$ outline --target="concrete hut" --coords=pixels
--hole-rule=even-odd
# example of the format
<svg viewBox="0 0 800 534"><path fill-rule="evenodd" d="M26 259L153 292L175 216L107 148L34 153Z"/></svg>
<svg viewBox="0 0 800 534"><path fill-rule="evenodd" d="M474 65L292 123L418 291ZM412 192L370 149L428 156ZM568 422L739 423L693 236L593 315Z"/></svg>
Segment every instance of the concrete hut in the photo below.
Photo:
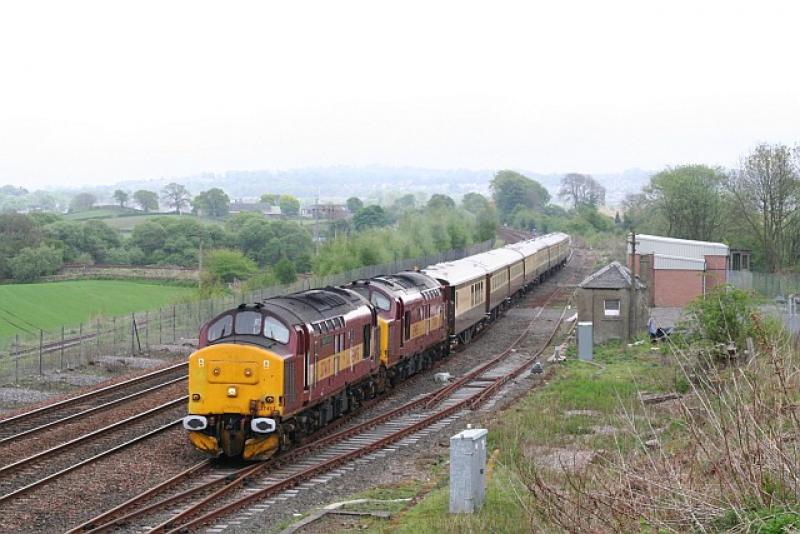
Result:
<svg viewBox="0 0 800 534"><path fill-rule="evenodd" d="M586 278L579 286L577 297L578 321L591 321L593 325L593 342L597 344L616 339L626 340L646 332L647 322L649 315L647 286L637 279L633 281L629 269L618 262L614 261ZM636 284L634 290L630 289L632 284Z"/></svg>

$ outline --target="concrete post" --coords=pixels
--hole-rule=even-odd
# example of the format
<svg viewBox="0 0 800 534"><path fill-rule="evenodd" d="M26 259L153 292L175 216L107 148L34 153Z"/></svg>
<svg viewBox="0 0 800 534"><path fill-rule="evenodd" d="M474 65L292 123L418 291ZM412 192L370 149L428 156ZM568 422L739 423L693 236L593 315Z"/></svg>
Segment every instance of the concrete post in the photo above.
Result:
<svg viewBox="0 0 800 534"><path fill-rule="evenodd" d="M593 323L589 321L582 322L578 322L577 327L577 346L579 359L582 360L588 361L593 359Z"/></svg>
<svg viewBox="0 0 800 534"><path fill-rule="evenodd" d="M467 429L450 438L450 492L449 509L450 513L473 513L482 505L485 495L486 439L487 429Z"/></svg>

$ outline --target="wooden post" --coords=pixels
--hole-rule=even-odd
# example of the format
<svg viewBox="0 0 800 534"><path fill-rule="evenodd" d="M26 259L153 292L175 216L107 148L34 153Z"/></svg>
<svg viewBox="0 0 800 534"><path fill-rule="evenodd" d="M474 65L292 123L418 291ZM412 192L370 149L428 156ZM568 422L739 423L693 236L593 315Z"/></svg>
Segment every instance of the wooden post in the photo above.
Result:
<svg viewBox="0 0 800 534"><path fill-rule="evenodd" d="M43 374L43 330L40 329L39 344L39 375L42 376Z"/></svg>
<svg viewBox="0 0 800 534"><path fill-rule="evenodd" d="M84 356L83 333L83 325L81 321L79 328L79 358L78 365L82 365L84 361Z"/></svg>
<svg viewBox="0 0 800 534"><path fill-rule="evenodd" d="M636 321L636 249L636 238L635 229L631 228L631 238L630 242L631 246L631 280L629 310L628 336L626 336L626 340L630 339L636 331L637 322Z"/></svg>
<svg viewBox="0 0 800 534"><path fill-rule="evenodd" d="M61 331L61 335L60 358L60 368L63 372L64 366L64 356L65 334L65 328L62 324Z"/></svg>
<svg viewBox="0 0 800 534"><path fill-rule="evenodd" d="M15 355L14 359L15 365L15 385L19 384L19 359L20 353L19 355L20 350L19 345L19 335L17 332L15 335L15 339L14 343L15 347Z"/></svg>

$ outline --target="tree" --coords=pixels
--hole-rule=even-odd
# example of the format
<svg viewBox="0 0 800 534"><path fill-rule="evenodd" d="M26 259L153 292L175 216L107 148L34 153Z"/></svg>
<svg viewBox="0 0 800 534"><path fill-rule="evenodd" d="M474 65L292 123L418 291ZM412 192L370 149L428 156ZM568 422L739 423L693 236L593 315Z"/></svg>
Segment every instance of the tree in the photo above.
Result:
<svg viewBox="0 0 800 534"><path fill-rule="evenodd" d="M569 201L576 210L580 205L591 204L596 206L605 204L605 188L596 181L593 176L575 173L571 173L564 176L561 180L561 184L558 193L560 199Z"/></svg>
<svg viewBox="0 0 800 534"><path fill-rule="evenodd" d="M83 245L80 251L90 255L96 261L101 263L106 261L106 256L109 250L120 246L121 242L119 233L104 222L99 220L90 220L83 224L82 230L83 236Z"/></svg>
<svg viewBox="0 0 800 534"><path fill-rule="evenodd" d="M180 214L182 208L188 206L190 195L185 186L173 182L167 185L162 191L162 198L166 201L168 205L172 206L177 214Z"/></svg>
<svg viewBox="0 0 800 534"><path fill-rule="evenodd" d="M297 216L299 212L300 204L299 200L295 197L291 195L281 195L279 199L279 204L282 214L286 216Z"/></svg>
<svg viewBox="0 0 800 534"><path fill-rule="evenodd" d="M257 272L257 265L249 258L239 251L226 249L218 249L207 252L204 256L204 269L214 281L229 283L235 280L245 280Z"/></svg>
<svg viewBox="0 0 800 534"><path fill-rule="evenodd" d="M362 200L357 197L351 197L347 199L346 203L348 211L354 214L359 210L363 208L364 205Z"/></svg>
<svg viewBox="0 0 800 534"><path fill-rule="evenodd" d="M431 210L455 209L455 204L454 200L450 197L446 195L440 194L435 194L427 201L427 208Z"/></svg>
<svg viewBox="0 0 800 534"><path fill-rule="evenodd" d="M370 205L358 211L353 218L353 226L356 231L361 231L370 228L387 226L390 222L388 215L382 207L377 205Z"/></svg>
<svg viewBox="0 0 800 534"><path fill-rule="evenodd" d="M158 210L159 206L158 201L158 196L155 192L147 190L137 190L133 195L134 201L139 205L141 209L147 213Z"/></svg>
<svg viewBox="0 0 800 534"><path fill-rule="evenodd" d="M766 270L773 272L788 264L794 264L792 245L797 229L795 224L800 206L800 180L797 162L797 153L783 145L773 145L763 144L756 147L742 162L739 170L732 173L726 184L728 189L732 194L739 209L739 216L745 220L762 247Z"/></svg>
<svg viewBox="0 0 800 534"><path fill-rule="evenodd" d="M246 255L254 260L261 266L270 266L275 264L284 257L291 261L298 271L305 271L311 268L311 254L314 249L313 243L310 233L298 223L289 221L271 221L259 216L237 217L227 225L234 236L234 242Z"/></svg>
<svg viewBox="0 0 800 534"><path fill-rule="evenodd" d="M40 245L41 246L23 248L16 256L9 260L8 264L12 277L16 280L22 282L30 282L42 276L54 274L62 267L63 263L62 251L50 246Z"/></svg>
<svg viewBox="0 0 800 534"><path fill-rule="evenodd" d="M261 195L260 200L263 203L274 206L279 204L280 195L266 193Z"/></svg>
<svg viewBox="0 0 800 534"><path fill-rule="evenodd" d="M667 236L681 238L707 241L717 239L723 222L722 188L725 177L721 170L702 165L686 165L667 169L652 176L649 184L644 190L647 205L646 209L656 212L663 224L663 231Z"/></svg>
<svg viewBox="0 0 800 534"><path fill-rule="evenodd" d="M492 191L494 202L502 222L509 222L512 214L517 205L540 211L550 202L550 196L546 189L539 183L516 172L508 170L502 170L497 172L490 185Z"/></svg>
<svg viewBox="0 0 800 534"><path fill-rule="evenodd" d="M481 194L473 192L465 194L462 199L461 204L464 209L472 213L477 213L483 210L489 209L491 205L488 199Z"/></svg>
<svg viewBox="0 0 800 534"><path fill-rule="evenodd" d="M131 244L142 250L147 257L154 252L163 248L167 238L167 233L162 225L152 221L147 221L134 227L130 240Z"/></svg>
<svg viewBox="0 0 800 534"><path fill-rule="evenodd" d="M279 260L274 269L275 275L280 282L284 284L294 283L297 277L293 263L284 257Z"/></svg>
<svg viewBox="0 0 800 534"><path fill-rule="evenodd" d="M90 193L80 193L74 197L70 203L70 212L76 212L85 211L92 208L92 207L97 201L96 197Z"/></svg>
<svg viewBox="0 0 800 534"><path fill-rule="evenodd" d="M36 247L42 239L42 233L40 227L35 224L33 219L29 216L18 214L8 213L10 214L0 214L0 278L5 278L11 276L8 264L9 260L19 253L20 250L26 247Z"/></svg>
<svg viewBox="0 0 800 534"><path fill-rule="evenodd" d="M118 189L114 192L113 197L121 207L125 207L125 204L129 201L129 196L127 192Z"/></svg>
<svg viewBox="0 0 800 534"><path fill-rule="evenodd" d="M401 213L410 210L415 209L416 205L416 197L412 194L406 194L396 199L392 205L391 209L395 212Z"/></svg>
<svg viewBox="0 0 800 534"><path fill-rule="evenodd" d="M193 202L193 207L196 212L202 211L206 215L213 217L223 217L228 214L230 199L221 188L213 188L196 196Z"/></svg>

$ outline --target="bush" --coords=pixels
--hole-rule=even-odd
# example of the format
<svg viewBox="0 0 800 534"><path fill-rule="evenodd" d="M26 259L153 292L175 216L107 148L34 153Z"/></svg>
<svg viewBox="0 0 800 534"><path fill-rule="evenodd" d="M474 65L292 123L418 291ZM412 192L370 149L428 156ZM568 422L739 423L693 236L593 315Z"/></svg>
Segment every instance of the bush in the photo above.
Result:
<svg viewBox="0 0 800 534"><path fill-rule="evenodd" d="M276 278L283 284L288 284L296 281L297 276L293 263L286 258L282 258L275 266L274 270Z"/></svg>
<svg viewBox="0 0 800 534"><path fill-rule="evenodd" d="M239 251L224 249L220 249L210 251L204 255L205 270L213 281L229 283L236 279L241 280L246 280L252 276L257 272L258 268L254 262Z"/></svg>
<svg viewBox="0 0 800 534"><path fill-rule="evenodd" d="M722 285L712 289L703 297L699 297L689 304L688 309L690 313L696 320L696 334L705 340L715 343L736 343L740 348L744 346L745 338L753 334L753 327L752 316L755 309L750 295L746 292L728 285Z"/></svg>
<svg viewBox="0 0 800 534"><path fill-rule="evenodd" d="M63 253L61 250L45 245L34 248L24 248L18 254L8 261L8 265L12 276L15 280L22 282L32 281L42 276L55 274L63 265Z"/></svg>

